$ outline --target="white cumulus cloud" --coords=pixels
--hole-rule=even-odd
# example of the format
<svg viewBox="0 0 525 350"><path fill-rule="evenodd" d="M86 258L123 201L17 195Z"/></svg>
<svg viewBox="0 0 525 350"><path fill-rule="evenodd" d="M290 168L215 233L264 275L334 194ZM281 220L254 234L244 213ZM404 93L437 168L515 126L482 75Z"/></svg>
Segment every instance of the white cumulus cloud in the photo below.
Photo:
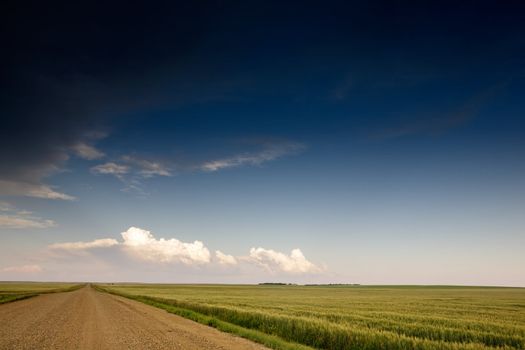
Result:
<svg viewBox="0 0 525 350"><path fill-rule="evenodd" d="M105 248L114 246L120 244L117 240L109 238L102 239L97 239L92 241L86 242L78 241L80 242L75 242L55 243L48 246L52 249L57 249L73 251L84 250L95 248Z"/></svg>
<svg viewBox="0 0 525 350"><path fill-rule="evenodd" d="M215 254L218 261L221 265L235 265L237 264L237 260L234 256L226 254L218 250L216 250Z"/></svg>
<svg viewBox="0 0 525 350"><path fill-rule="evenodd" d="M289 256L283 253L275 251L271 249L265 249L260 247L258 248L251 248L249 258L254 262L266 268L271 271L279 270L284 272L297 274L304 273L317 273L322 271L322 269L306 259L300 249L293 249Z"/></svg>
<svg viewBox="0 0 525 350"><path fill-rule="evenodd" d="M123 245L128 252L135 257L145 261L160 262L180 262L188 265L210 263L210 252L201 241L195 241L191 243L182 242L174 238L168 239L161 238L157 239L152 235L150 231L135 227L131 227L126 231L121 233L124 240Z"/></svg>
<svg viewBox="0 0 525 350"><path fill-rule="evenodd" d="M203 242L196 240L192 242L183 242L175 238L156 238L150 231L137 227L129 227L126 231L121 232L122 242L112 238L104 238L91 241L68 242L54 243L47 247L54 251L65 251L72 254L81 255L87 255L88 250L99 248L101 249L114 247L126 253L130 257L137 260L160 264L173 263L181 263L189 266L212 267L216 265L228 268L253 269L253 267L262 267L268 273L303 274L313 274L325 272L326 268L318 266L307 259L300 249L293 249L289 255L272 249L259 248L251 248L248 256L236 256L224 253L216 249L213 256ZM3 204L0 209L8 206Z"/></svg>

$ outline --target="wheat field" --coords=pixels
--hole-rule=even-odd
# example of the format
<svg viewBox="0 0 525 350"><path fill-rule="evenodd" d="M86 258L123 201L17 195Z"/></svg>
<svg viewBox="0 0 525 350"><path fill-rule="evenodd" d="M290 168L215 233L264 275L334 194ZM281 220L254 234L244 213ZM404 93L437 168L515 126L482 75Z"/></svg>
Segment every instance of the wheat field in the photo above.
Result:
<svg viewBox="0 0 525 350"><path fill-rule="evenodd" d="M525 349L525 289L519 288L432 286L354 286L196 285L115 284L100 286L105 290L139 300L184 315L184 310L207 316L208 324L215 325L210 319L228 323L275 337L297 345L320 349L423 349ZM278 343L273 348L283 348Z"/></svg>
<svg viewBox="0 0 525 350"><path fill-rule="evenodd" d="M72 283L48 282L0 282L0 304L28 298L41 294L70 291L80 288L84 284Z"/></svg>

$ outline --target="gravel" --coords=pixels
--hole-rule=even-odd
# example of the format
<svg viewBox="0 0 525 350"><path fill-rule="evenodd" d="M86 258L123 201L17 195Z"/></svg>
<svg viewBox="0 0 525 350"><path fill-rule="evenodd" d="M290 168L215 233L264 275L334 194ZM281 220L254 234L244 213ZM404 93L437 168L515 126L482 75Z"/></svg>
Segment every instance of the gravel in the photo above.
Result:
<svg viewBox="0 0 525 350"><path fill-rule="evenodd" d="M49 294L6 304L0 306L0 349L156 349L255 350L262 350L267 348L249 341L191 321L139 302L95 291L90 286L72 292Z"/></svg>

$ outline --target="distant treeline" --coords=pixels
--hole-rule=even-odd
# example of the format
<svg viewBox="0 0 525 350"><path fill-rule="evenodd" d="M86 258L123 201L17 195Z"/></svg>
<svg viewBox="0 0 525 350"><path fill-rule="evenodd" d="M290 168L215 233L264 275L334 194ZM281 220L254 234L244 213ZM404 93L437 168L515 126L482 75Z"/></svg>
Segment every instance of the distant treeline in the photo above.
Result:
<svg viewBox="0 0 525 350"><path fill-rule="evenodd" d="M330 283L328 284L304 284L304 286L360 286L360 284L355 284L357 283L352 284L346 283L348 284L342 283ZM291 286L295 286L299 285L295 283L290 283L272 282L267 282L263 283L259 283L258 285L278 285L287 286L285 285Z"/></svg>

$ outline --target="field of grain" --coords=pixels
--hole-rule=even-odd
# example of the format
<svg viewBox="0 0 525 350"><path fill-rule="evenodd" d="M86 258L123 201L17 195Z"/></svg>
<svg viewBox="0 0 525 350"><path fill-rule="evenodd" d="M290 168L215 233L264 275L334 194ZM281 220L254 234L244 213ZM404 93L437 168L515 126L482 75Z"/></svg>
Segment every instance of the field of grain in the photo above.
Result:
<svg viewBox="0 0 525 350"><path fill-rule="evenodd" d="M73 290L82 286L82 284L74 283L55 283L47 282L43 283L39 282L0 282L0 304L32 297L40 294L58 292Z"/></svg>
<svg viewBox="0 0 525 350"><path fill-rule="evenodd" d="M207 315L210 326L216 320L273 336L296 344L295 348L306 348L300 345L321 349L473 349L525 349L525 288L461 287L373 286L303 286L193 285L113 284L100 286L105 290L130 297L182 315ZM282 348L278 343L267 345L277 348Z"/></svg>

